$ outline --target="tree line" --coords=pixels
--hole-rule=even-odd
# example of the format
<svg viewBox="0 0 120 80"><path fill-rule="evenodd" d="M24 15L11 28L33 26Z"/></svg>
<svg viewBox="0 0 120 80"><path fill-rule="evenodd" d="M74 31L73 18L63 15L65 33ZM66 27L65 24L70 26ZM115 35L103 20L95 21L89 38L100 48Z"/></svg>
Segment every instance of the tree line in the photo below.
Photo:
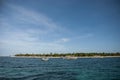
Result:
<svg viewBox="0 0 120 80"><path fill-rule="evenodd" d="M29 56L42 57L64 57L68 56L79 57L84 57L97 56L120 56L120 52L112 53L106 53L102 52L104 53L56 53L42 54L31 54L27 53L23 54L19 53L21 54L15 54L15 56Z"/></svg>

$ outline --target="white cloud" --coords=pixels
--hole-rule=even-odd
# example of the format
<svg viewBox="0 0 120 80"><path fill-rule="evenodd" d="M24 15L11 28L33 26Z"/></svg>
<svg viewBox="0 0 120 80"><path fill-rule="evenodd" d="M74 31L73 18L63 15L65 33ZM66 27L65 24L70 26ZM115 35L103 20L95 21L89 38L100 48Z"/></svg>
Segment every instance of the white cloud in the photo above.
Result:
<svg viewBox="0 0 120 80"><path fill-rule="evenodd" d="M69 42L71 40L68 38L61 38L53 42L59 44Z"/></svg>
<svg viewBox="0 0 120 80"><path fill-rule="evenodd" d="M56 28L61 27L59 26L55 23L51 20L53 19L48 18L46 15L42 14L42 13L27 9L23 7L12 5L8 5L13 11L13 15L14 19L16 19L20 21L20 23L22 23L26 24L27 23L37 25L40 27L40 26L45 27L48 29L52 30Z"/></svg>
<svg viewBox="0 0 120 80"><path fill-rule="evenodd" d="M62 38L61 41L66 42L67 42L71 39L66 38Z"/></svg>

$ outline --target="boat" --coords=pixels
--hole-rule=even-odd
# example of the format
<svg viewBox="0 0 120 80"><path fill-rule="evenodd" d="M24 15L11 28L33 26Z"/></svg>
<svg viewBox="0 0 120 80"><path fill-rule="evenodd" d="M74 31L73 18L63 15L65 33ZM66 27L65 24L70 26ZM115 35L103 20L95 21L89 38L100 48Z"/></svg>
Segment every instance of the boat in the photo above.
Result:
<svg viewBox="0 0 120 80"><path fill-rule="evenodd" d="M62 59L65 59L74 60L78 58L76 57L71 56L67 56Z"/></svg>
<svg viewBox="0 0 120 80"><path fill-rule="evenodd" d="M42 57L44 58L40 58L44 61L48 61L50 59L46 57Z"/></svg>
<svg viewBox="0 0 120 80"><path fill-rule="evenodd" d="M93 58L105 58L102 56L93 56Z"/></svg>

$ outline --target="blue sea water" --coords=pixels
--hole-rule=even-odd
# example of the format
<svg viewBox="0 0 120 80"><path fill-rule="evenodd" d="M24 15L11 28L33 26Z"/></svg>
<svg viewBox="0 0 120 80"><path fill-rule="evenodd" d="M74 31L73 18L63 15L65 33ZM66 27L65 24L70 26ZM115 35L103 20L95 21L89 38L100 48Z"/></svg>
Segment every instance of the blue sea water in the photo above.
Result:
<svg viewBox="0 0 120 80"><path fill-rule="evenodd" d="M0 57L0 80L120 80L120 58L81 58L74 60L69 60L60 58L54 59L56 58L52 58L47 61L42 61L41 59L37 58L18 58L12 57L14 58L8 57Z"/></svg>

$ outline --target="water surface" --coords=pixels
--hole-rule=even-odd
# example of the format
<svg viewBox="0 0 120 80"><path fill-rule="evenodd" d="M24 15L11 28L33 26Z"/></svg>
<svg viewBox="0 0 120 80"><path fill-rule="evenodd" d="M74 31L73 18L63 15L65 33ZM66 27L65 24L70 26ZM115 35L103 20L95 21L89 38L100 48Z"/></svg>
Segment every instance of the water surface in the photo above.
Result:
<svg viewBox="0 0 120 80"><path fill-rule="evenodd" d="M120 58L81 58L74 60L68 60L60 58L54 59L56 58L50 59L47 61L42 61L41 59L37 58L18 58L12 57L14 58L8 57L0 57L0 80L120 80Z"/></svg>

